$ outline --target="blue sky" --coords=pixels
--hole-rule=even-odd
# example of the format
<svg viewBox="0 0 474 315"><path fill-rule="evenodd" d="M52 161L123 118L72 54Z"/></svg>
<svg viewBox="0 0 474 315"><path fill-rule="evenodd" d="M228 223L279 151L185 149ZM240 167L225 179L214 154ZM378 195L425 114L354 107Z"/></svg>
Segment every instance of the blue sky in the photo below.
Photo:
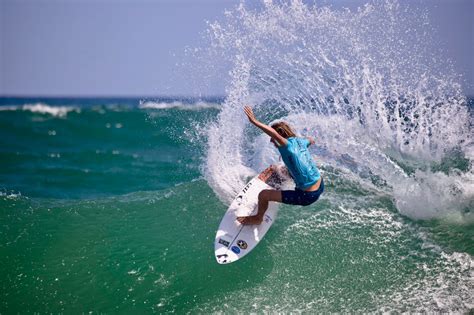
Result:
<svg viewBox="0 0 474 315"><path fill-rule="evenodd" d="M196 96L196 73L176 64L186 63L185 48L200 46L201 35L207 28L206 21L213 21L222 18L224 10L233 8L240 0L0 0L0 95L33 96L182 96L187 95ZM474 49L474 0L414 0L411 4L428 8L432 23L436 27L447 58L453 60L456 71L464 76L463 90L470 95L474 95L474 62L472 57ZM336 7L357 5L366 2L359 0L323 0L318 3L328 3ZM215 80L205 94L224 95L224 80Z"/></svg>

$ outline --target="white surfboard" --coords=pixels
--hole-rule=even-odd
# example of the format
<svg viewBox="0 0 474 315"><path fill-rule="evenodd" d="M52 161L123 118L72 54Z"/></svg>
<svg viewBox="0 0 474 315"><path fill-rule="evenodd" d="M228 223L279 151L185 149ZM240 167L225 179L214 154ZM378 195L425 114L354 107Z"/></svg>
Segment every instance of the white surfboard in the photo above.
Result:
<svg viewBox="0 0 474 315"><path fill-rule="evenodd" d="M253 179L247 184L233 201L224 216L219 226L215 239L215 255L216 259L219 264L227 264L235 261L243 257L253 250L270 228L276 218L278 207L278 203L270 202L268 208L260 225L242 225L237 221L237 217L244 216L255 215L257 212L258 194L265 189L277 189L283 178L281 174L274 171L270 168L268 168Z"/></svg>

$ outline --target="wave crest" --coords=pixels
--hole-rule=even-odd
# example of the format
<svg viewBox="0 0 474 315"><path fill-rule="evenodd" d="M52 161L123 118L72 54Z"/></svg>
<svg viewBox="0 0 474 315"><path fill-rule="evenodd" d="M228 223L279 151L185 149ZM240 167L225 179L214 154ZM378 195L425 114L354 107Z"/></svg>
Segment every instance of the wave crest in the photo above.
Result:
<svg viewBox="0 0 474 315"><path fill-rule="evenodd" d="M46 104L42 103L37 103L35 104L27 104L19 106L4 106L0 107L0 111L19 111L17 110L25 111L29 111L33 113L46 114L56 117L65 117L68 113L73 111L80 114L80 110L78 107L68 106L50 106Z"/></svg>

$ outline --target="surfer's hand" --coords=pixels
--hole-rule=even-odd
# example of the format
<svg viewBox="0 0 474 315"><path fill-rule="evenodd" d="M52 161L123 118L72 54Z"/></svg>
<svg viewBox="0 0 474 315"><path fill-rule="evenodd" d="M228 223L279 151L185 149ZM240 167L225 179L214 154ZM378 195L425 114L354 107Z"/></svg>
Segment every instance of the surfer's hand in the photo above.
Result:
<svg viewBox="0 0 474 315"><path fill-rule="evenodd" d="M252 109L248 106L244 106L244 111L248 118L251 123L255 123L257 120L254 114Z"/></svg>

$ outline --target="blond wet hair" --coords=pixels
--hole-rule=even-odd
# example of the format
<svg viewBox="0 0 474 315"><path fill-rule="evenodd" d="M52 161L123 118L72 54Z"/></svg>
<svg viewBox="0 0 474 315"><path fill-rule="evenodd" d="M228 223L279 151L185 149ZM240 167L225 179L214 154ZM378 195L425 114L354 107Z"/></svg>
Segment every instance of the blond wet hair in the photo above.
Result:
<svg viewBox="0 0 474 315"><path fill-rule="evenodd" d="M292 129L287 123L282 121L283 122L278 122L271 125L272 128L280 135L286 139L290 138L291 137L296 137L296 135L294 131Z"/></svg>

